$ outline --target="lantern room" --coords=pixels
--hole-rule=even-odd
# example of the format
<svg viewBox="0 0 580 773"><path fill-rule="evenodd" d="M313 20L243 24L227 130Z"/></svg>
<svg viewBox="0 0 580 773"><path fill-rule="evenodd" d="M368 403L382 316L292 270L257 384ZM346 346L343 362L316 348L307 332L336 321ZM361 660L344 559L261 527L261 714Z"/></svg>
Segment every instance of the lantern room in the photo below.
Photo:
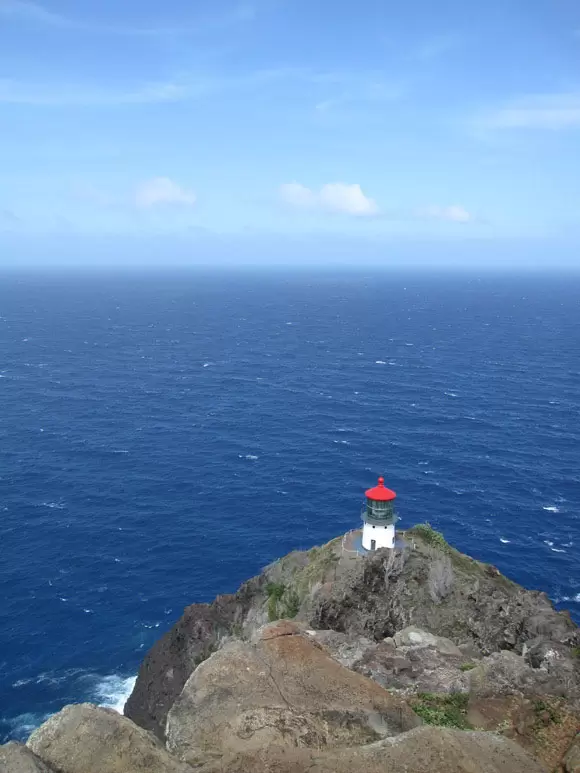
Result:
<svg viewBox="0 0 580 773"><path fill-rule="evenodd" d="M362 545L364 549L373 551L382 548L393 549L395 544L395 524L398 519L394 511L394 502L397 494L384 485L384 477L379 477L377 486L369 489L365 492L366 502L362 512L363 526Z"/></svg>

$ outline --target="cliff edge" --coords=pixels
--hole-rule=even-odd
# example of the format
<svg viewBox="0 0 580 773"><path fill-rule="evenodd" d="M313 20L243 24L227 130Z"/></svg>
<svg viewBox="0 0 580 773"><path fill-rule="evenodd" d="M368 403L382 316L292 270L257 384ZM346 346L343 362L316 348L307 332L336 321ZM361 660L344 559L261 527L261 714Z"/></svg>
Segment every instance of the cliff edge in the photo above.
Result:
<svg viewBox="0 0 580 773"><path fill-rule="evenodd" d="M26 747L13 743L0 748L0 770L4 773L218 773L249 773L256 770L275 773L349 773L359 770L371 773L546 773L580 773L580 631L566 612L556 612L545 594L523 589L491 566L459 553L427 524L402 533L398 548L360 555L353 532L309 551L290 553L244 584L235 594L218 597L212 604L194 604L146 656L123 716L88 704L66 707L33 733Z"/></svg>

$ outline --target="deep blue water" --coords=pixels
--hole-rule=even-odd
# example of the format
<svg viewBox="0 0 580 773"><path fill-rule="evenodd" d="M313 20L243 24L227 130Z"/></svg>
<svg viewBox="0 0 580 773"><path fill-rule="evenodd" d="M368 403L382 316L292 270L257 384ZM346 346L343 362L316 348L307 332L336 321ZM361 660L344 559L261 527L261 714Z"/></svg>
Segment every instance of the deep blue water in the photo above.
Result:
<svg viewBox="0 0 580 773"><path fill-rule="evenodd" d="M3 277L0 290L0 738L21 736L45 715L74 700L118 701L148 647L175 621L186 604L232 590L276 557L326 540L358 524L362 492L381 472L397 493L403 527L428 519L461 549L492 563L521 583L544 591L580 619L580 278L537 277L261 275L220 275Z"/></svg>

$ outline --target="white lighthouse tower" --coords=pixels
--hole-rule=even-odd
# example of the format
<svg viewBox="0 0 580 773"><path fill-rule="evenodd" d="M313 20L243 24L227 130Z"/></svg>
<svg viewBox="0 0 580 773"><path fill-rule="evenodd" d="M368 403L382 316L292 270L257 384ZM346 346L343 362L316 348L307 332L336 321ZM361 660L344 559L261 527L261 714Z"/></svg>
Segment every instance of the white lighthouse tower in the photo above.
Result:
<svg viewBox="0 0 580 773"><path fill-rule="evenodd" d="M398 519L394 512L394 502L397 493L385 487L383 477L379 477L377 486L366 491L366 502L362 512L363 524L362 545L364 549L372 551L382 548L393 549L395 544L395 524Z"/></svg>

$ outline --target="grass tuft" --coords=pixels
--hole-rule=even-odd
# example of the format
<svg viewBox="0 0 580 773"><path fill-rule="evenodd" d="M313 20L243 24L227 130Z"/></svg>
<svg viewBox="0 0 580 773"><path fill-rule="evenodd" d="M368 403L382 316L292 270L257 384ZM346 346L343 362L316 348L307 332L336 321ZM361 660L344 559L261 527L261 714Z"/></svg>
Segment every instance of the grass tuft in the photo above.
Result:
<svg viewBox="0 0 580 773"><path fill-rule="evenodd" d="M469 697L467 694L457 693L442 695L427 693L421 693L410 703L413 710L428 724L454 728L463 730L472 729L467 720L467 709Z"/></svg>

